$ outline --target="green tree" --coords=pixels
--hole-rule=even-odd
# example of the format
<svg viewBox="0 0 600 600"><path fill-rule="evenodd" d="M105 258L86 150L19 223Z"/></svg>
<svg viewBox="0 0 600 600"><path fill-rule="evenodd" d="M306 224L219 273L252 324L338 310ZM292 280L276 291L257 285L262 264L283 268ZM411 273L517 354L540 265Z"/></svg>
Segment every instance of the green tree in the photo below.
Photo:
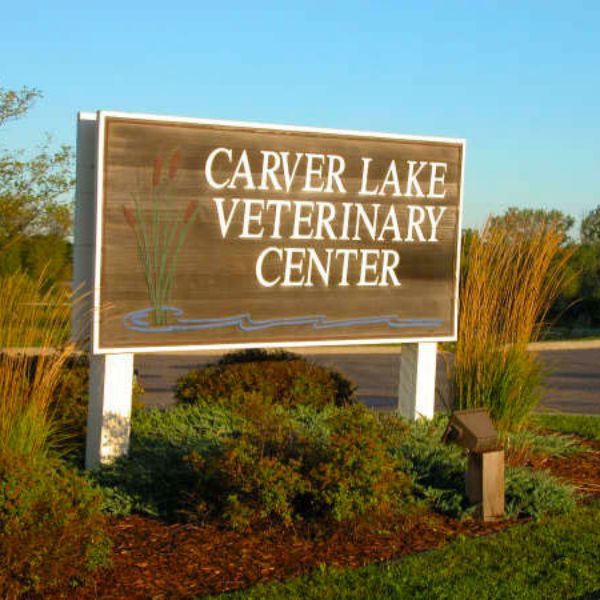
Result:
<svg viewBox="0 0 600 600"><path fill-rule="evenodd" d="M70 146L62 145L56 149L52 147L51 140L47 138L45 142L30 156L24 150L10 151L0 146L0 255L24 238L35 235L45 235L66 237L70 231L72 220L72 204L65 201L65 197L72 189L74 183L73 172L73 154ZM41 93L35 89L25 87L17 91L0 88L0 127L12 120L20 118L26 114L35 100L41 97Z"/></svg>
<svg viewBox="0 0 600 600"><path fill-rule="evenodd" d="M550 210L546 209L534 209L510 207L502 215L494 216L490 219L490 226L503 224L508 231L512 231L516 234L525 233L523 234L538 232L540 224L544 224L548 227L555 227L562 235L564 244L568 239L569 230L573 227L575 221L573 217L555 209Z"/></svg>
<svg viewBox="0 0 600 600"><path fill-rule="evenodd" d="M551 312L549 320L562 327L576 327L580 328L600 326L600 244L583 243L578 244L565 267L566 273L560 295Z"/></svg>
<svg viewBox="0 0 600 600"><path fill-rule="evenodd" d="M587 243L596 243L600 242L600 205L587 214L581 222L580 233L582 242Z"/></svg>

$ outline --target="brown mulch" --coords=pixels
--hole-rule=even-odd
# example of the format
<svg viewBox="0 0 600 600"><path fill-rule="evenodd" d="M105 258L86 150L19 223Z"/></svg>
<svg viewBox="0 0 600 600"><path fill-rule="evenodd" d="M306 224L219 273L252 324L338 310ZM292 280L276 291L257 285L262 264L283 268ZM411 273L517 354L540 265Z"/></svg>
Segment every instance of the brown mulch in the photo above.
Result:
<svg viewBox="0 0 600 600"><path fill-rule="evenodd" d="M280 580L309 573L322 565L339 568L358 567L368 564L395 560L407 554L439 548L461 535L471 537L484 536L515 525L515 520L486 524L471 520L462 522L435 514L427 513L406 518L362 525L352 530L332 526L325 532L306 527L297 529L263 528L240 532L223 529L216 525L172 524L138 516L113 519L110 525L114 546L112 569L96 573L95 585L69 594L72 598L129 599L187 599L203 595L243 589L261 582ZM600 493L600 442L584 441L591 451L559 458L553 457L531 459L530 466L548 470L555 475L571 482L583 493Z"/></svg>
<svg viewBox="0 0 600 600"><path fill-rule="evenodd" d="M514 522L491 523L463 522L428 513L417 518L367 525L352 531L334 527L326 534L319 534L309 529L299 530L270 528L239 532L222 529L216 526L201 526L190 524L165 524L159 521L137 516L115 519L111 525L114 547L113 568L96 575L96 589L80 590L73 598L181 599L242 589L260 582L280 580L309 573L324 564L330 567L354 567L396 559L406 554L438 548L460 535L472 537L486 535L511 526Z"/></svg>
<svg viewBox="0 0 600 600"><path fill-rule="evenodd" d="M571 483L582 494L600 494L600 441L587 440L579 439L580 443L588 448L588 452L582 452L562 457L546 457L531 461L531 467L539 469L546 469L554 475Z"/></svg>

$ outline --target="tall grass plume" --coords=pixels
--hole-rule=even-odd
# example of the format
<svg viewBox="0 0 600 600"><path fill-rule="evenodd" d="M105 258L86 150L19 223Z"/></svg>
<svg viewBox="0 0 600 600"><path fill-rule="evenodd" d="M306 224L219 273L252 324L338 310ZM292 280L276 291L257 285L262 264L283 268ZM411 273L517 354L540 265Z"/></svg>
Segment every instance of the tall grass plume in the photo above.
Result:
<svg viewBox="0 0 600 600"><path fill-rule="evenodd" d="M47 285L43 277L35 280L23 273L0 276L0 449L31 458L47 454L52 445L56 433L52 418L51 409L53 395L61 379L61 370L72 349L66 342L69 330L71 300L69 291Z"/></svg>
<svg viewBox="0 0 600 600"><path fill-rule="evenodd" d="M513 229L502 223L489 225L471 240L465 263L466 267L461 286L461 303L453 379L455 403L461 409L480 407L488 408L498 428L504 431L516 429L540 401L543 368L536 356L527 350L527 345L537 339L549 309L560 291L566 275L565 265L570 253L562 247L564 235L550 224L541 223L523 231Z"/></svg>

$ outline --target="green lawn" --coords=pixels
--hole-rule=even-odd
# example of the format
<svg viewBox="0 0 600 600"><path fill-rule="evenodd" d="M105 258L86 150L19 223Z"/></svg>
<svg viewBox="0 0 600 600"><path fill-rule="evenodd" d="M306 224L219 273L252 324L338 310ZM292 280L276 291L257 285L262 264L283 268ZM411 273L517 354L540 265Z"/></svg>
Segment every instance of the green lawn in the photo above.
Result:
<svg viewBox="0 0 600 600"><path fill-rule="evenodd" d="M600 416L592 416L570 415L559 413L553 414L537 414L533 417L533 421L536 425L564 433L570 434L574 433L588 438L600 441Z"/></svg>
<svg viewBox="0 0 600 600"><path fill-rule="evenodd" d="M569 515L528 523L483 539L462 539L440 550L407 557L394 564L366 567L354 570L318 572L309 577L294 580L284 583L259 586L245 592L220 597L224 599L316 599L320 600L402 598L445 599L506 599L595 598L600 591L600 503L596 502Z"/></svg>

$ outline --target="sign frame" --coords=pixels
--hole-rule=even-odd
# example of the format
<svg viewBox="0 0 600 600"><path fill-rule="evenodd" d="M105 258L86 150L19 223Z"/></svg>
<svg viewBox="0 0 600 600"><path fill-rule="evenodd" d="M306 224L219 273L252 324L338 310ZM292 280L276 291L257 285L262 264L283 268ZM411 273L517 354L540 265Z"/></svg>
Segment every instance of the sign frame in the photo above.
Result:
<svg viewBox="0 0 600 600"><path fill-rule="evenodd" d="M96 129L96 151L95 196L93 206L94 231L92 277L92 334L91 345L93 353L99 355L119 354L164 353L204 351L226 351L259 347L266 348L291 348L387 345L453 341L457 339L460 274L460 262L466 140L461 138L421 136L376 132L250 122L167 116L101 110L95 113ZM293 132L326 135L362 137L374 139L432 143L459 146L461 163L459 182L456 246L455 285L453 303L453 331L450 336L366 338L334 340L254 342L205 344L156 345L125 347L108 347L100 345L101 281L102 261L104 181L106 126L107 119L122 119L179 124L216 126L230 128L251 128L268 132Z"/></svg>

